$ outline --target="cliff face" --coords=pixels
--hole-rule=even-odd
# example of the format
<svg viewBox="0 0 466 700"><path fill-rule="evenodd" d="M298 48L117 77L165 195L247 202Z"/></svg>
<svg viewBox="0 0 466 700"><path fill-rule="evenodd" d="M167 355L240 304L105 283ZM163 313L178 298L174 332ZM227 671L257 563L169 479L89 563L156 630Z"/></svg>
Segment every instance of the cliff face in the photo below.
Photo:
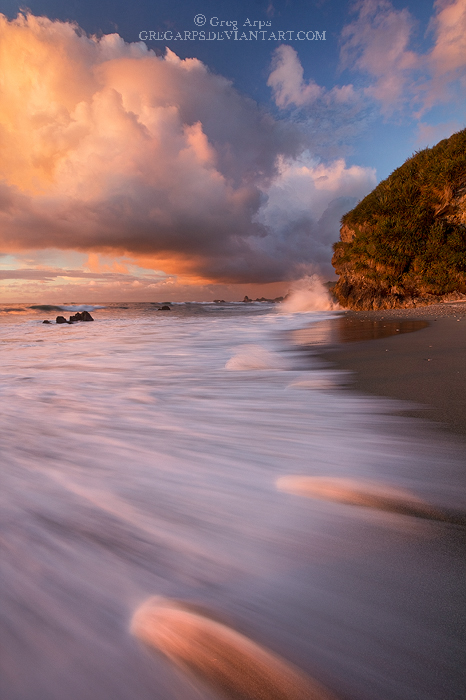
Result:
<svg viewBox="0 0 466 700"><path fill-rule="evenodd" d="M333 265L340 278L333 291L342 306L357 309L377 309L412 306L436 302L445 297L453 298L466 293L466 129L430 148L417 153L394 172L342 219L339 242L334 245Z"/></svg>

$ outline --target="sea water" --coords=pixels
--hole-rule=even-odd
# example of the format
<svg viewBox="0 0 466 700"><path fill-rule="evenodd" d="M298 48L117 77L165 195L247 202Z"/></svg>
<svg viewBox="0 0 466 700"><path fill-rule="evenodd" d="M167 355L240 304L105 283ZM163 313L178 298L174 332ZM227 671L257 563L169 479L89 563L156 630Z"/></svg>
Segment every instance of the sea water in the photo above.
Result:
<svg viewBox="0 0 466 700"><path fill-rule="evenodd" d="M130 633L132 613L150 596L156 595L200 606L227 625L300 669L346 700L459 700L464 692L465 604L464 527L285 492L276 485L289 476L343 478L405 490L435 506L466 511L464 445L418 421L394 413L407 405L354 393L349 375L323 365L312 349L293 343L294 331L335 316L331 310L296 313L273 304L171 304L171 311L159 311L160 304L119 304L3 307L1 313L1 418L2 584L2 700L197 700L218 697L209 688L178 672L162 655L148 653ZM46 326L41 320L88 309L96 322Z"/></svg>

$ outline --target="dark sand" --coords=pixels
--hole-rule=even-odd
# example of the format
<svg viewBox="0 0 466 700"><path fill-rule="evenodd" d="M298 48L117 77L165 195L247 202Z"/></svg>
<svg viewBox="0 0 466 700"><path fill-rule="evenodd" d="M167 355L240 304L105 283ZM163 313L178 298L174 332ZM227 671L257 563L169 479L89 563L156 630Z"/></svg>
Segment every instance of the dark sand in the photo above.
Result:
<svg viewBox="0 0 466 700"><path fill-rule="evenodd" d="M331 321L331 330L323 328L327 336L317 353L337 368L349 370L354 373L351 388L363 392L414 402L418 406L406 411L406 415L412 415L435 421L453 432L466 436L466 303L441 304L411 309L398 309L373 312L346 311L338 318ZM323 341L316 338L311 344L316 349L316 340L320 346Z"/></svg>

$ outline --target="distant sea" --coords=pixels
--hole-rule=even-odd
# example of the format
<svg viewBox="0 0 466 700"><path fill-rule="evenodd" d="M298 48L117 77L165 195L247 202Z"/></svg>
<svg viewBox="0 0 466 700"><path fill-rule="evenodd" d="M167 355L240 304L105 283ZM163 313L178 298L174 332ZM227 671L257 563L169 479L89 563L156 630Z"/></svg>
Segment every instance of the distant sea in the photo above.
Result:
<svg viewBox="0 0 466 700"><path fill-rule="evenodd" d="M217 697L174 670L162 656L150 656L128 632L132 613L144 599L154 594L201 605L233 627L283 657L347 700L459 700L464 689L465 609L464 529L455 525L285 493L276 488L278 478L292 475L338 477L375 482L406 490L442 507L465 506L464 456L452 438L429 430L422 421L396 415L397 402L360 395L350 389L350 376L322 364L313 348L295 343L294 331L339 314L329 310L297 313L269 303L170 303L171 311L158 311L163 302L1 306L0 313L0 430L3 528L1 700L213 700ZM44 325L41 321L87 309L96 321L64 325Z"/></svg>

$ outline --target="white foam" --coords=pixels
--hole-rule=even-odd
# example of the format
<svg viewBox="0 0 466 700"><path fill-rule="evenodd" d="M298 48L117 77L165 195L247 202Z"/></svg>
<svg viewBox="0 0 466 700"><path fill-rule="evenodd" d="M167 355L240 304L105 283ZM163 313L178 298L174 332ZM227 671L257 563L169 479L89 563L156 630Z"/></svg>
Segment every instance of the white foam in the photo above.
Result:
<svg viewBox="0 0 466 700"><path fill-rule="evenodd" d="M332 301L331 297L320 276L313 274L313 275L304 277L293 284L289 296L281 305L281 310L286 313L302 313L318 311L329 311L338 309L339 305Z"/></svg>
<svg viewBox="0 0 466 700"><path fill-rule="evenodd" d="M83 304L81 305L57 305L61 310L68 311L73 311L78 312L87 311L89 312L98 309L102 309L106 306L98 305L89 305Z"/></svg>
<svg viewBox="0 0 466 700"><path fill-rule="evenodd" d="M276 353L269 351L264 346L252 345L243 345L236 354L231 357L226 363L225 368L231 370L263 370L286 369L286 361Z"/></svg>

